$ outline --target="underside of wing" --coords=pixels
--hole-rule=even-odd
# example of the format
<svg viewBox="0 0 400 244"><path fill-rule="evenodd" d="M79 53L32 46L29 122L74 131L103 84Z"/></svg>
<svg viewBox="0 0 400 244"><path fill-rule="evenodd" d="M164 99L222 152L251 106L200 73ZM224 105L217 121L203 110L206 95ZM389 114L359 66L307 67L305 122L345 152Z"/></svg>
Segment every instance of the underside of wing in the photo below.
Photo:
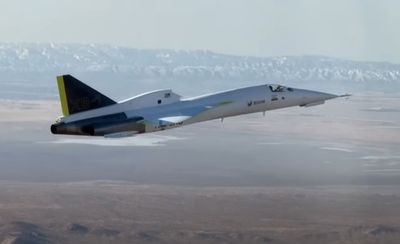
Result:
<svg viewBox="0 0 400 244"><path fill-rule="evenodd" d="M160 121L163 121L171 123L180 123L191 118L192 116L183 115L179 115L177 116L171 116L167 117L159 118Z"/></svg>
<svg viewBox="0 0 400 244"><path fill-rule="evenodd" d="M203 105L196 106L192 107L182 108L174 112L166 114L162 114L161 116L157 116L157 114L149 116L144 116L144 119L142 121L138 121L138 123L149 124L156 126L160 126L173 125L180 124L194 117L199 115L204 112L221 106L227 105L232 103L232 101L224 101L215 104Z"/></svg>
<svg viewBox="0 0 400 244"><path fill-rule="evenodd" d="M159 122L176 123L181 123L192 118L193 117L198 115L208 110L218 107L226 105L232 103L231 101L224 101L226 102L221 102L217 104L214 104L202 106L193 107L181 109L177 114L173 114L163 117L155 119Z"/></svg>
<svg viewBox="0 0 400 244"><path fill-rule="evenodd" d="M138 131L121 131L123 132L118 132L106 134L105 133L104 138L117 138L130 137L135 135L138 134Z"/></svg>

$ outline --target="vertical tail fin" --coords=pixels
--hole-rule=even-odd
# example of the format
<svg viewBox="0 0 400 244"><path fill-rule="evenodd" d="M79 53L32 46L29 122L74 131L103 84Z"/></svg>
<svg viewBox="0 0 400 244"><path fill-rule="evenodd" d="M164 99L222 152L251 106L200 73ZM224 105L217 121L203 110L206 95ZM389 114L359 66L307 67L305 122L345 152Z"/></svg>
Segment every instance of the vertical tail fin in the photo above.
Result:
<svg viewBox="0 0 400 244"><path fill-rule="evenodd" d="M107 106L114 104L116 104L116 102L92 88L70 75L63 75L61 76L57 76L57 81L59 92L63 115L66 116L76 113Z"/></svg>

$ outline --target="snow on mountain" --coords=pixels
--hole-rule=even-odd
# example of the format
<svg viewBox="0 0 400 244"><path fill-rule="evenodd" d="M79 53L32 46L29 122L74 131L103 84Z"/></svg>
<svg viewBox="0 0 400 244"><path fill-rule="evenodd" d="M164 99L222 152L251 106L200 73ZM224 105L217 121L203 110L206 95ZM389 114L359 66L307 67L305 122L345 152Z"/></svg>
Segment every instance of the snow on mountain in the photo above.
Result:
<svg viewBox="0 0 400 244"><path fill-rule="evenodd" d="M187 94L196 94L241 86L265 83L278 83L300 87L308 88L312 87L338 91L365 90L400 90L400 65L380 62L361 62L321 56L252 57L227 55L201 50L192 51L156 49L150 50L143 50L107 45L102 45L23 43L0 43L0 97L12 98L16 96L23 97L37 96L42 97L57 97L55 75L71 73L86 82L95 80L98 89L109 90L111 94L122 97L151 89L168 88L179 89ZM130 90L125 94L117 94L117 91Z"/></svg>
<svg viewBox="0 0 400 244"><path fill-rule="evenodd" d="M0 43L0 72L34 72L39 73L70 72L74 73L99 72L121 73L136 78L173 78L227 80L254 80L300 81L339 81L400 83L400 65L396 64L373 62L359 62L320 56L256 57L245 57L220 54L206 51L146 50L141 50L114 46L102 45L58 44L26 44Z"/></svg>

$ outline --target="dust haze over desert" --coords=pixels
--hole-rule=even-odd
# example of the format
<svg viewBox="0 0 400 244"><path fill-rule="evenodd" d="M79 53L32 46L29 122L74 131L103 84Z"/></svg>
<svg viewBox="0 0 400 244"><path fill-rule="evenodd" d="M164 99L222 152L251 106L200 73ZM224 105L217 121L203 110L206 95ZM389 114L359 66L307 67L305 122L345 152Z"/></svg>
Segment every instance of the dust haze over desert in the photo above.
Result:
<svg viewBox="0 0 400 244"><path fill-rule="evenodd" d="M34 4L23 1L2 1L0 5L0 64L0 243L354 243L398 243L400 239L400 62L399 36L396 25L400 20L396 11L400 4L393 1L261 1L84 1L54 1L42 0ZM253 114L205 122L171 130L118 139L96 137L51 135L49 126L62 114L55 77L61 74L71 74L115 100L122 100L150 90L169 88L185 97L252 85L271 83L338 94L352 93L351 98L331 100L320 106L305 108L296 107Z"/></svg>

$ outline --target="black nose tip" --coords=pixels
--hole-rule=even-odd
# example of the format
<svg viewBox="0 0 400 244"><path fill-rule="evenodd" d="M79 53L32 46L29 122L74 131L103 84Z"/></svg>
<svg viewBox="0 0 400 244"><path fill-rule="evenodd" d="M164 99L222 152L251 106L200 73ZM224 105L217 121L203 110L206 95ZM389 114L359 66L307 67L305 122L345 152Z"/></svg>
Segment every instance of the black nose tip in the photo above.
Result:
<svg viewBox="0 0 400 244"><path fill-rule="evenodd" d="M53 134L57 134L57 125L53 124L52 124L50 128L50 129L52 133Z"/></svg>

